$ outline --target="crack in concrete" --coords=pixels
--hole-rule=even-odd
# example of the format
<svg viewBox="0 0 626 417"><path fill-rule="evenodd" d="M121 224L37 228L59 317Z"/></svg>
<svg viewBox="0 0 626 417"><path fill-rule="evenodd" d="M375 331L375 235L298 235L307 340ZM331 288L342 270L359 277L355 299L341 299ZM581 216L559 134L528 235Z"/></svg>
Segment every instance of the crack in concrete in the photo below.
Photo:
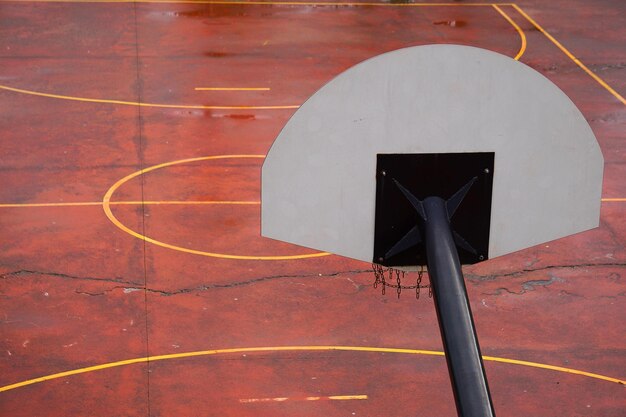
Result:
<svg viewBox="0 0 626 417"><path fill-rule="evenodd" d="M566 290L562 290L558 292L560 293L558 294L570 297L584 298L584 296L580 294L571 292Z"/></svg>
<svg viewBox="0 0 626 417"><path fill-rule="evenodd" d="M110 292L114 290L119 288L123 288L124 287L115 286L115 287L105 290L101 291L103 292L94 293L85 291L77 290L73 291L77 294L92 296L100 296Z"/></svg>
<svg viewBox="0 0 626 417"><path fill-rule="evenodd" d="M329 278L347 274L352 275L373 272L369 269L341 271L323 274L306 274L278 275L253 278L248 280L226 283L203 284L195 287L178 289L171 291L146 287L137 282L127 281L118 278L112 279L108 278L80 277L60 273L25 270L16 271L0 275L1 280L23 275L35 275L50 276L73 280L84 281L108 282L126 285L117 285L99 292L92 292L76 289L74 293L91 296L100 296L122 288L125 294L137 291L143 291L164 296L171 296L196 292L202 292L214 289L226 289L252 285L279 279L302 278ZM465 274L467 279L474 282L493 281L500 278L519 277L529 273L548 270L561 269L571 269L599 267L626 267L626 263L615 262L611 263L593 263L570 265L550 265L538 268L529 268L502 274L479 275L473 274ZM521 284L521 291L517 292L502 286L492 293L483 293L487 295L500 295L504 292L516 295L522 295L527 292L532 291L537 287L544 287L562 280L554 276L547 280L528 280ZM349 279L350 284L356 286L360 285Z"/></svg>
<svg viewBox="0 0 626 417"><path fill-rule="evenodd" d="M345 271L323 274L280 275L256 278L244 281L235 282L220 284L205 284L190 288L186 288L170 291L151 288L147 288L143 286L117 286L95 293L76 289L74 293L92 296L97 296L104 295L117 289L123 289L124 293L129 293L137 291L144 291L165 296L171 296L196 292L201 292L213 289L225 289L245 286L277 279L292 278L326 278L338 276L344 274L356 274L370 272L370 270L354 270L350 271ZM358 285L354 281L349 280L352 285Z"/></svg>
<svg viewBox="0 0 626 417"><path fill-rule="evenodd" d="M533 68L544 73L557 74L570 74L575 72L579 70L579 66L572 62L568 62L563 64L553 64L546 66L539 67L538 65ZM596 63L592 64L587 62L587 67L594 72L601 72L615 70L621 70L626 67L626 63Z"/></svg>
<svg viewBox="0 0 626 417"><path fill-rule="evenodd" d="M535 289L535 287L542 286L548 286L554 283L555 282L562 282L563 280L557 277L551 275L550 279L546 280L532 280L526 281L522 283L522 287L523 291L531 291Z"/></svg>
<svg viewBox="0 0 626 417"><path fill-rule="evenodd" d="M62 273L39 271L29 270L23 269L21 270L15 271L7 273L0 275L0 279L4 280L8 279L27 275L48 276L65 279L81 281L109 282L114 283L119 283L131 285L141 285L141 283L130 281L126 281L118 277L116 278L108 278L86 277L76 276Z"/></svg>
<svg viewBox="0 0 626 417"><path fill-rule="evenodd" d="M356 274L370 272L372 271L368 269L366 270L359 270L341 271L332 273L320 274L307 274L285 275L279 275L255 278L249 280L220 284L206 284L191 288L185 288L173 291L160 290L148 288L146 291L163 295L164 296L170 296L194 292L211 290L212 289L225 289L251 285L278 279L297 278L326 278L335 277L344 274Z"/></svg>
<svg viewBox="0 0 626 417"><path fill-rule="evenodd" d="M616 63L614 64L604 63L602 64L588 64L587 67L595 72L610 70L616 69L619 70L626 68L626 63Z"/></svg>
<svg viewBox="0 0 626 417"><path fill-rule="evenodd" d="M626 295L626 291L622 291L614 295L602 295L598 298L616 299L619 297L625 297Z"/></svg>
<svg viewBox="0 0 626 417"><path fill-rule="evenodd" d="M536 268L527 268L509 273L482 275L466 273L465 276L468 280L475 282L494 281L500 278L519 277L529 273L558 269L571 269L573 270L581 268L608 267L626 267L626 263L616 262L609 263L590 263L566 265L552 265Z"/></svg>
<svg viewBox="0 0 626 417"><path fill-rule="evenodd" d="M511 290L505 287L498 288L495 292L491 293L482 293L485 295L501 295L503 291L513 295L522 295L528 292L533 291L538 287L545 287L551 285L556 282L562 282L563 280L555 276L551 276L549 280L529 280L522 283L521 287L522 287L521 291L517 292Z"/></svg>

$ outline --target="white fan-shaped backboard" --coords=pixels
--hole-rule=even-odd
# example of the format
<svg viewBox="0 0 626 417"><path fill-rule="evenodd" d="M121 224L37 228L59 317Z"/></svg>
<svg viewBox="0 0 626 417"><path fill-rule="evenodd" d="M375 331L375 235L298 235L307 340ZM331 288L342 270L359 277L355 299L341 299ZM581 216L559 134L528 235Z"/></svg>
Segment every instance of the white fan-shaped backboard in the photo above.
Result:
<svg viewBox="0 0 626 417"><path fill-rule="evenodd" d="M314 94L291 118L276 140L266 158L262 172L262 235L268 237L369 262L373 257L377 154L495 152L495 159L488 257L495 257L592 228L598 226L603 166L603 159L596 139L581 113L561 90L535 70L506 56L478 48L453 45L431 45L402 49L372 58L345 71Z"/></svg>

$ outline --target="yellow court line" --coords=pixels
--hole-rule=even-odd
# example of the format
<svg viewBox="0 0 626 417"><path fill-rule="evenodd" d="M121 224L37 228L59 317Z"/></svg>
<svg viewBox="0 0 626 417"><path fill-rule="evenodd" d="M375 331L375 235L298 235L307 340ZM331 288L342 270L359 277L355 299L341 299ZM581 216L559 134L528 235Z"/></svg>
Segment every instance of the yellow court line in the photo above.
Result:
<svg viewBox="0 0 626 417"><path fill-rule="evenodd" d="M260 205L261 201L222 201L218 200L208 201L185 201L172 200L168 201L121 201L109 202L110 205ZM102 206L104 202L100 201L95 202L77 202L55 203L12 203L0 204L0 208L17 208L40 207L62 207L85 206Z"/></svg>
<svg viewBox="0 0 626 417"><path fill-rule="evenodd" d="M173 200L149 201L109 201L109 205L260 205L261 201L248 201L226 200L213 200L197 201ZM0 208L16 208L59 207L86 206L103 206L103 201L98 201L94 202L71 202L49 203L0 203ZM601 202L626 202L626 198L602 198Z"/></svg>
<svg viewBox="0 0 626 417"><path fill-rule="evenodd" d="M214 200L216 201L155 201L133 202L111 202L110 204L133 204L156 205L259 205L262 203L259 201L220 201Z"/></svg>
<svg viewBox="0 0 626 417"><path fill-rule="evenodd" d="M161 201L109 201L109 205L261 205L260 201L213 200L199 201L166 200ZM0 203L0 208L14 208L61 207L84 206L103 206L103 201L95 202L73 202L51 203ZM602 198L601 202L626 202L626 198Z"/></svg>
<svg viewBox="0 0 626 417"><path fill-rule="evenodd" d="M98 99L41 92L0 85L1 90L42 97L74 101L106 104L110 104L156 108L191 109L220 110L277 110L298 109L301 105L253 106L189 105L151 103L106 99ZM198 3L232 5L291 5L340 6L421 6L492 6L513 26L520 36L522 45L514 59L519 60L526 49L526 36L519 26L498 6L515 6L510 3L482 3L466 4L444 3L402 3L398 4L386 3L354 3L310 2L306 3L294 2L248 2L226 1L149 1L145 3ZM236 87L232 88L224 87L196 87L195 91L269 91L271 88L261 87ZM68 2L63 0L25 0L25 2ZM95 3L123 3L127 0L115 1L104 0L106 1L95 1ZM128 0L128 2L136 3L141 1ZM94 3L94 1L84 1L84 3Z"/></svg>
<svg viewBox="0 0 626 417"><path fill-rule="evenodd" d="M119 180L108 189L103 198L102 206L106 216L113 224L123 231L136 238L165 248L186 253L203 256L226 259L251 260L274 261L304 259L321 257L330 255L330 253L324 252L317 252L308 254L296 255L262 256L239 255L202 251L183 247L166 243L149 237L134 231L119 221L113 213L111 209L111 199L116 190L124 184L132 179L152 171L174 165L210 160L225 159L250 158L265 158L265 155L216 155L186 159L168 162L156 165L134 172Z"/></svg>
<svg viewBox="0 0 626 417"><path fill-rule="evenodd" d="M262 398L255 398L239 399L239 403L256 403L273 402L298 401L310 401L333 400L337 401L356 400L367 400L369 396L365 395L336 395L332 396L312 396L301 398L278 397Z"/></svg>
<svg viewBox="0 0 626 417"><path fill-rule="evenodd" d="M17 208L40 207L61 207L84 206L101 206L103 202L65 202L61 203L8 203L0 204L0 208Z"/></svg>
<svg viewBox="0 0 626 417"><path fill-rule="evenodd" d="M260 205L261 201L247 201L225 200L215 200L195 201L191 200L187 201L177 200L164 200L162 201L119 201L109 202L110 205ZM92 204L103 205L102 201Z"/></svg>
<svg viewBox="0 0 626 417"><path fill-rule="evenodd" d="M483 360L489 361L518 365L543 369L589 377L615 383L622 385L626 385L626 380L606 376L594 373L563 367L527 361L504 358L486 356L482 356Z"/></svg>
<svg viewBox="0 0 626 417"><path fill-rule="evenodd" d="M299 105L260 106L223 106L217 105L213 106L199 105L187 105L165 104L161 104L127 101L103 99L97 99L62 95L38 92L30 90L20 89L3 85L0 85L0 89L24 94L50 98L60 99L73 101L98 103L124 105L133 106L157 108L193 109L231 110L271 110L296 109L300 107Z"/></svg>
<svg viewBox="0 0 626 417"><path fill-rule="evenodd" d="M515 4L511 5L532 24L545 36L565 54L579 66L583 70L616 98L623 104L626 104L626 99L611 87L601 78L593 72L584 64L570 52L564 46L545 30L533 19L518 6Z"/></svg>
<svg viewBox="0 0 626 417"><path fill-rule="evenodd" d="M351 346L282 346L278 347L261 347L237 348L210 350L153 356L125 360L87 367L53 374L31 379L0 387L0 393L18 388L43 382L75 375L134 364L153 362L164 360L205 356L220 354L263 352L308 351L346 351L421 355L440 356L445 356L444 352L438 351L394 348ZM616 378L574 369L533 362L490 356L483 356L483 360L543 369L577 375L625 385L626 381Z"/></svg>
<svg viewBox="0 0 626 417"><path fill-rule="evenodd" d="M505 18L515 29L518 33L520 37L521 41L521 45L520 49L517 54L514 58L516 61L520 59L524 53L527 47L527 43L526 36L523 30L513 21L511 17L507 14L497 5L493 3L493 8Z"/></svg>
<svg viewBox="0 0 626 417"><path fill-rule="evenodd" d="M274 397L272 398L259 398L239 399L240 404L241 403L257 403L262 402L260 403L269 402L284 402L290 399L288 398L290 397Z"/></svg>
<svg viewBox="0 0 626 417"><path fill-rule="evenodd" d="M368 395L345 395L343 396L328 396L327 398L331 400L364 400L368 399Z"/></svg>
<svg viewBox="0 0 626 417"><path fill-rule="evenodd" d="M193 90L200 91L270 91L270 88L266 87L197 87Z"/></svg>

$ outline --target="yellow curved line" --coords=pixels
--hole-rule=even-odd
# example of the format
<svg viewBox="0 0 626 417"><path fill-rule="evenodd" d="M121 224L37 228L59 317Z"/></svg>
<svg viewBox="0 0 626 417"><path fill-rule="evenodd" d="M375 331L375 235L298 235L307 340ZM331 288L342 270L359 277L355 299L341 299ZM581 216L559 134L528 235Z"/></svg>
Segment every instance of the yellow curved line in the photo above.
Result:
<svg viewBox="0 0 626 417"><path fill-rule="evenodd" d="M122 105L133 106L159 108L190 109L221 110L273 110L298 109L300 105L256 106L226 106L184 105L150 103L105 99L97 99L46 93L0 85L0 89L18 93L43 97L73 101ZM304 5L309 4L314 5L337 6L369 6L373 5L382 6L491 6L497 10L515 29L519 33L521 40L521 47L514 59L518 61L526 50L526 37L523 31L497 4L457 4L441 3L419 4L355 3L324 3L254 2L241 3L237 2L216 2L210 1L206 3L217 4L239 4L256 5L265 4ZM232 88L229 90L261 90L261 88ZM213 90L221 88L196 88L196 90ZM505 3L501 5L516 6L513 4ZM596 78L595 74L590 74ZM137 0L128 0L132 2ZM166 4L171 1L165 1ZM572 58L577 62L576 58Z"/></svg>
<svg viewBox="0 0 626 417"><path fill-rule="evenodd" d="M418 355L445 356L444 352L438 351L394 348L352 346L281 346L279 347L262 347L234 348L210 350L151 356L107 363L48 375L0 387L0 392L7 391L26 386L47 381L80 374L128 365L174 359L223 354L242 353L265 352L298 351L347 351L406 354ZM483 356L483 360L550 370L593 378L625 385L626 381L594 373L568 368L533 362L489 356Z"/></svg>
<svg viewBox="0 0 626 417"><path fill-rule="evenodd" d="M216 155L186 159L168 162L148 167L133 173L119 180L108 189L103 198L102 205L106 216L113 224L123 231L141 240L169 249L192 254L210 257L226 259L251 260L289 260L313 258L331 255L323 251L310 254L297 255L267 256L254 256L238 255L210 252L191 249L166 243L149 237L136 232L129 228L118 220L112 212L111 207L111 198L115 191L123 184L132 179L149 172L162 168L174 165L202 161L218 159L249 158L265 158L265 155Z"/></svg>
<svg viewBox="0 0 626 417"><path fill-rule="evenodd" d="M521 45L520 49L517 54L514 58L515 60L519 60L525 51L527 46L527 42L525 34L523 30L497 5L493 4L492 6L513 26L520 36L521 41Z"/></svg>
<svg viewBox="0 0 626 417"><path fill-rule="evenodd" d="M483 356L484 360L503 363L518 365L537 368L551 370L559 372L574 374L607 381L617 383L621 385L626 385L626 380L623 380L594 373L574 369L551 365L534 362L519 360L487 356Z"/></svg>
<svg viewBox="0 0 626 417"><path fill-rule="evenodd" d="M63 95L44 93L29 90L21 89L0 85L0 89L30 95L66 100L84 102L112 104L133 106L161 108L192 109L232 110L269 110L296 109L300 107L299 105L269 106L216 106L194 105L179 105L147 103L104 99L96 99Z"/></svg>

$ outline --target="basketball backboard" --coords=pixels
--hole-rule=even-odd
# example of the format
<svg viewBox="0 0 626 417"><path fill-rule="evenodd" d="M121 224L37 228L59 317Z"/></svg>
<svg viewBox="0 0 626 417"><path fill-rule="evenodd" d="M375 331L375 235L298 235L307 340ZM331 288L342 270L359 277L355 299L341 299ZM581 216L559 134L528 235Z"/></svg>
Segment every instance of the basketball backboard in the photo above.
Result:
<svg viewBox="0 0 626 417"><path fill-rule="evenodd" d="M504 55L472 47L452 45L430 45L401 49L372 58L349 69L328 83L303 104L283 129L267 155L262 172L262 235L271 238L368 262L382 261L391 244L407 232L416 215L392 179L402 184L419 198L436 192L445 200L471 179L476 179L455 217L459 232L476 251L459 254L469 263L506 254L598 226L603 166L603 160L597 141L582 114L561 90L537 71ZM400 253L394 265L409 266L422 260L405 260Z"/></svg>

